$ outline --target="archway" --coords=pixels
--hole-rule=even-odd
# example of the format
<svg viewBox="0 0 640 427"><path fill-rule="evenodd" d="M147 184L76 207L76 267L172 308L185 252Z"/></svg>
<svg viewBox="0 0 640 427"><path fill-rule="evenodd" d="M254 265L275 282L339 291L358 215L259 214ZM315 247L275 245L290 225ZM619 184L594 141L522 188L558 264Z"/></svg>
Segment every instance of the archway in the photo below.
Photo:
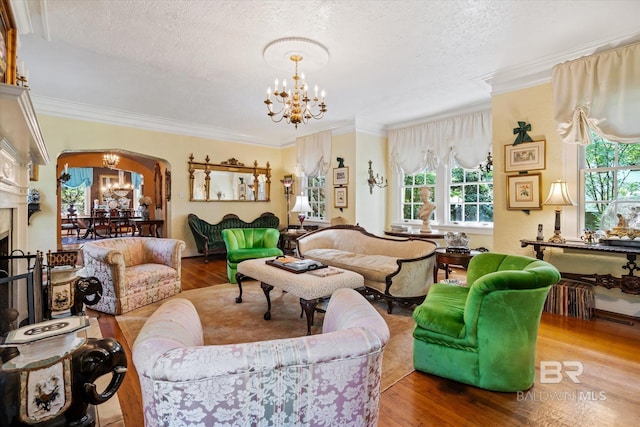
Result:
<svg viewBox="0 0 640 427"><path fill-rule="evenodd" d="M131 210L135 211L139 204L138 197L132 199L134 195L151 197L153 203L150 209L150 219L161 220L161 225L158 230L160 236L165 237L169 235L169 214L168 210L170 197L170 164L165 160L138 153L118 149L116 150L82 150L66 151L59 154L56 163L57 176L61 177L66 167L72 174L75 168L89 168L91 187L87 192L86 209L77 216L87 225L91 210L96 202L101 208L105 201L103 187L105 182L124 183L133 186L131 178L134 172L141 175L142 180L138 190L132 192L126 196L131 199ZM63 185L58 184L56 211L57 223L57 248L62 249L67 245L63 245L62 224L66 222L66 212L62 211L63 204L61 198ZM114 154L118 156L118 163L111 168L104 165L103 160L105 154ZM81 244L87 236L84 229L82 234L74 246ZM87 174L87 169L82 170Z"/></svg>

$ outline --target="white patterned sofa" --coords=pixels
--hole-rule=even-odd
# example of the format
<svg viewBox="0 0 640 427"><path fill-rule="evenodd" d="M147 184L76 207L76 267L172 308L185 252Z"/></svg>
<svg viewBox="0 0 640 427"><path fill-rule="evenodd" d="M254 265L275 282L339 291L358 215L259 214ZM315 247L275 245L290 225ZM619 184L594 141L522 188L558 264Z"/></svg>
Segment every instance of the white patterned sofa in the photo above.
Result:
<svg viewBox="0 0 640 427"><path fill-rule="evenodd" d="M141 237L126 237L87 242L83 247L83 251L85 267L82 275L96 277L102 284L103 294L99 302L91 308L106 313L117 315L125 313L140 307L166 298L181 292L181 255L185 245L183 241L174 239Z"/></svg>
<svg viewBox="0 0 640 427"><path fill-rule="evenodd" d="M175 298L163 304L146 322L134 343L132 357L141 383L145 426L376 426L378 418L382 356L383 349L389 338L389 330L384 320L371 304L354 290L343 288L333 293L325 314L322 334L293 338L249 343L218 345L203 345L203 333L198 314L191 302L183 298Z"/></svg>
<svg viewBox="0 0 640 427"><path fill-rule="evenodd" d="M369 233L362 227L350 225L337 225L316 230L297 238L297 249L300 256L318 261L331 266L353 271L364 276L364 284L368 293L386 299L388 306L388 313L391 314L394 301L407 306L422 303L433 280L436 243L422 239L404 239L380 237Z"/></svg>

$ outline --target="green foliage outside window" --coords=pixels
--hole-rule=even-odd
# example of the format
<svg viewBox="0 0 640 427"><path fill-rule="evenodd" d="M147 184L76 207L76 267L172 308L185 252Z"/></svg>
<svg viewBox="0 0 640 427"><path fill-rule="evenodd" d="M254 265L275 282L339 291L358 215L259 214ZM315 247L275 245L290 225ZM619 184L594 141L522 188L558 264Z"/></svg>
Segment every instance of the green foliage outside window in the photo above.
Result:
<svg viewBox="0 0 640 427"><path fill-rule="evenodd" d="M617 199L630 198L640 198L640 144L627 144L610 142L591 131L591 143L585 149L584 186L583 190L584 200L584 215L583 219L584 227L595 231L600 228L602 216L609 203Z"/></svg>
<svg viewBox="0 0 640 427"><path fill-rule="evenodd" d="M493 171L486 173L477 169L469 170L464 169L456 165L451 172L451 183L449 187L449 199L450 203L449 216L449 221L453 223L458 222L493 222Z"/></svg>
<svg viewBox="0 0 640 427"><path fill-rule="evenodd" d="M84 212L85 208L85 187L83 186L75 188L70 188L63 186L61 188L61 204L62 212L65 213L72 206L79 212Z"/></svg>
<svg viewBox="0 0 640 427"><path fill-rule="evenodd" d="M316 177L307 177L307 194L310 205L313 210L310 214L309 218L320 219L324 219L326 216L326 181L325 176L320 176Z"/></svg>
<svg viewBox="0 0 640 427"><path fill-rule="evenodd" d="M427 186L431 189L430 198L431 203L435 201L435 190L436 176L435 172L424 171L417 174L411 175L404 175L403 196L402 208L404 220L418 220L419 218L418 212L423 203L420 196L420 187Z"/></svg>

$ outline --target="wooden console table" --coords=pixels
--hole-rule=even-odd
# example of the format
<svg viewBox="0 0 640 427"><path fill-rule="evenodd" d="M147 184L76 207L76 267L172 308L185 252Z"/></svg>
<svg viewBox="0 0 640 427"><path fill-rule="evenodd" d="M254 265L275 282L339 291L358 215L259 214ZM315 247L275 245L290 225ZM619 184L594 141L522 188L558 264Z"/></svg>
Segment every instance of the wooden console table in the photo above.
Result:
<svg viewBox="0 0 640 427"><path fill-rule="evenodd" d="M544 251L546 247L568 249L590 252L597 252L618 254L626 256L627 260L626 264L622 266L623 269L628 270L628 274L618 277L608 274L603 275L597 274L581 274L561 272L562 277L569 279L577 280L595 285L602 286L608 289L619 288L622 292L636 295L640 295L640 277L634 276L634 272L640 271L640 267L636 263L636 258L640 251L640 247L616 246L611 246L599 244L593 244L591 245L579 242L553 243L544 241L532 240L520 240L522 247L533 246L537 258L542 260Z"/></svg>
<svg viewBox="0 0 640 427"><path fill-rule="evenodd" d="M164 220L159 220L131 219L130 222L133 227L132 236L135 236L137 231L138 236L153 237L161 237L160 229L164 226ZM144 228L146 225L148 228L148 234L144 234Z"/></svg>

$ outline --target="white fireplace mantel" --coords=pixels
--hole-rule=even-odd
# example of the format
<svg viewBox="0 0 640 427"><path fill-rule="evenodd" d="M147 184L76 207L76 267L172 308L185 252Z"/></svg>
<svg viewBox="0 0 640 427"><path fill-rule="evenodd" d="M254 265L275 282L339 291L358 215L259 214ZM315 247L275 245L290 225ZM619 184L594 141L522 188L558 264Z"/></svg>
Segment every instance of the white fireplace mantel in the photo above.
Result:
<svg viewBox="0 0 640 427"><path fill-rule="evenodd" d="M0 84L0 135L16 150L19 162L24 163L31 161L37 164L47 164L50 159L40 129L35 111L32 104L28 89L14 85Z"/></svg>
<svg viewBox="0 0 640 427"><path fill-rule="evenodd" d="M27 195L29 184L29 165L43 165L49 163L49 157L30 96L28 89L14 85L0 84L0 208L13 210L13 214L10 249L26 249L28 220Z"/></svg>

